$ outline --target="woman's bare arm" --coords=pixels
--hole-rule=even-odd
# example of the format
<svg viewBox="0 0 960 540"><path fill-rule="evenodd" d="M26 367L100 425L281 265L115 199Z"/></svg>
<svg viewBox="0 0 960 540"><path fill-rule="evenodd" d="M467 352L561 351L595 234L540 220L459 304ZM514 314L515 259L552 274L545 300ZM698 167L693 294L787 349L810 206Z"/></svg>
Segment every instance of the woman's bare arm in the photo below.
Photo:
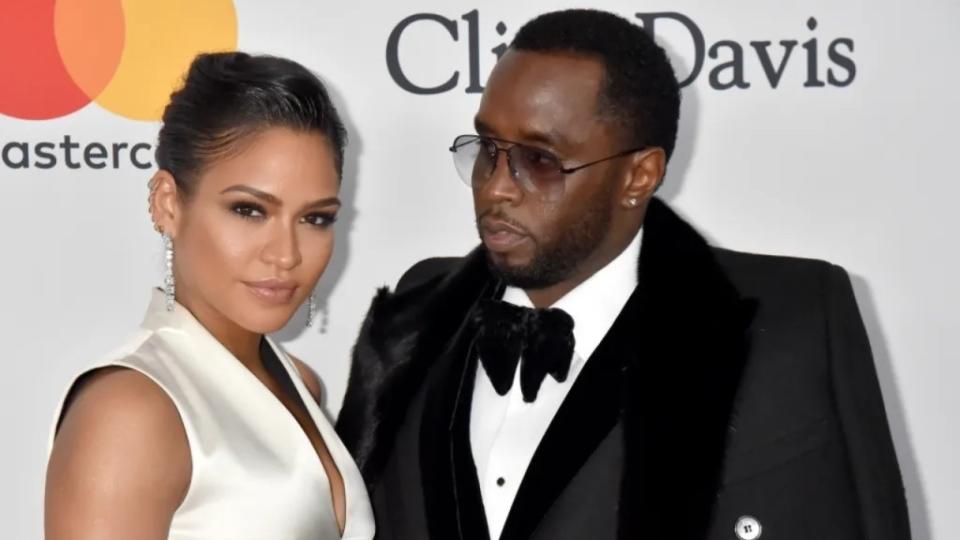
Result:
<svg viewBox="0 0 960 540"><path fill-rule="evenodd" d="M47 540L124 539L162 540L167 538L172 517L185 496L190 483L191 465L189 446L179 413L165 392L146 376L130 369L106 368L93 374L77 392L64 416L54 443L47 471L45 501L45 528Z"/></svg>

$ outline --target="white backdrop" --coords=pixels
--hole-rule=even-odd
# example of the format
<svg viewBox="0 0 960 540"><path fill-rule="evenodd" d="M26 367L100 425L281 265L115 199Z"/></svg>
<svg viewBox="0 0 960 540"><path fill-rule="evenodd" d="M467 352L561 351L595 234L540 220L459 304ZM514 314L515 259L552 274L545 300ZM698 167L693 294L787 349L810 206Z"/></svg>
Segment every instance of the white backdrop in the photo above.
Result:
<svg viewBox="0 0 960 540"><path fill-rule="evenodd" d="M915 539L959 539L960 456L960 363L960 288L955 282L960 260L953 237L960 224L955 208L960 191L955 167L960 113L955 55L960 49L960 4L945 0L741 1L609 1L593 4L635 19L637 13L675 12L687 17L704 37L704 50L697 54L692 31L675 19L659 18L654 31L671 53L682 79L702 60L699 76L685 89L680 140L662 195L718 245L741 250L824 258L849 270L870 335L907 490ZM491 50L509 39L521 24L539 12L585 3L504 1L322 2L299 0L236 0L238 49L288 56L317 71L328 83L347 120L351 138L343 195L346 201L334 263L322 282L328 325L304 331L302 315L280 334L290 350L313 365L325 383L327 408L335 414L342 400L351 345L375 287L393 283L410 264L426 256L463 254L476 243L469 190L457 180L446 148L457 133L470 132L479 94L465 91L474 82L482 83L496 59ZM0 308L3 372L0 382L0 486L0 538L29 539L42 537L42 488L50 421L63 389L76 372L107 351L139 322L151 286L160 282L160 243L147 218L145 185L150 173L126 161L117 168L16 168L0 162L2 258ZM155 142L156 122L129 120L93 104L52 120L23 120L0 114L0 144L62 140L65 134L82 143ZM418 20L401 33L396 61L405 77L420 87L438 86L460 72L454 89L422 96L401 88L388 71L387 42L397 23L416 13L433 13L450 21ZM731 58L740 47L745 88L717 89L709 73ZM766 50L775 70L787 46L793 49L775 89L767 77L758 50ZM25 74L2 72L0 86ZM471 74L470 41L476 41L475 68ZM730 81L734 67L719 72L719 82Z"/></svg>

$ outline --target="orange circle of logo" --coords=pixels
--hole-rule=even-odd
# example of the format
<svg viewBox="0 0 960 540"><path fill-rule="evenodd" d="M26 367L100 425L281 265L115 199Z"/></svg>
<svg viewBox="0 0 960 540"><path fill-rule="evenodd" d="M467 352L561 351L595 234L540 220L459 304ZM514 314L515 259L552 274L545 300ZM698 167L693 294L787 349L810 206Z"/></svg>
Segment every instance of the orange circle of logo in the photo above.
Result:
<svg viewBox="0 0 960 540"><path fill-rule="evenodd" d="M115 114L136 120L158 120L172 90L176 88L193 57L199 52L235 50L237 43L237 18L232 0L205 0L201 2L186 0L4 0L0 10L0 70L4 75L4 84L0 86L0 114L23 119L49 119L68 115L93 101Z"/></svg>

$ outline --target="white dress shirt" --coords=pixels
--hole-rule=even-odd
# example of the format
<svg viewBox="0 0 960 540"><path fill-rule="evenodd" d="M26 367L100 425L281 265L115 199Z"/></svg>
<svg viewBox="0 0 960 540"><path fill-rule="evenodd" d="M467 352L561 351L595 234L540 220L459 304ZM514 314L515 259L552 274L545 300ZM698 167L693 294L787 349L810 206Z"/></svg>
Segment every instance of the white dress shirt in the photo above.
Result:
<svg viewBox="0 0 960 540"><path fill-rule="evenodd" d="M531 403L524 403L520 386L518 368L511 389L503 396L498 395L481 363L478 363L470 420L471 446L491 539L498 539L529 463L559 408L588 360L622 310L638 282L637 272L642 236L642 230L619 256L559 300L552 307L564 310L573 318L575 345L568 377L562 384L550 376L545 378L535 401ZM522 289L507 287L502 300L523 307L534 307Z"/></svg>

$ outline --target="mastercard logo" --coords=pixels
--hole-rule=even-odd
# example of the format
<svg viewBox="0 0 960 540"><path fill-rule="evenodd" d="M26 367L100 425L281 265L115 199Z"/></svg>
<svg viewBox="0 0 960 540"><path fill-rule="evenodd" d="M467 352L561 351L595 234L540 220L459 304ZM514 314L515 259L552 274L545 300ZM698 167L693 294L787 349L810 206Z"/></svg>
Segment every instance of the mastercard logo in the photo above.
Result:
<svg viewBox="0 0 960 540"><path fill-rule="evenodd" d="M125 118L150 121L159 119L172 91L177 87L194 56L200 52L236 50L237 41L237 18L232 0L3 0L0 4L0 70L3 82L0 86L0 114L22 119L39 120L65 116L95 102L106 110Z"/></svg>

